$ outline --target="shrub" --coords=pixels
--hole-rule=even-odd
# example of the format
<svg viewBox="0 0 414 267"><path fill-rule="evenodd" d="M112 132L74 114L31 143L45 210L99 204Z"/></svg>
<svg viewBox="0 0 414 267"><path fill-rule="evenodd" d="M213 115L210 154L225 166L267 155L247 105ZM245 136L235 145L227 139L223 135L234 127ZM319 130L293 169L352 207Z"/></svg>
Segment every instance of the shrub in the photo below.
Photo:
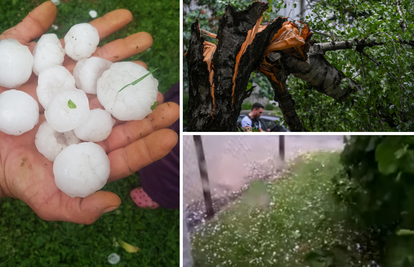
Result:
<svg viewBox="0 0 414 267"><path fill-rule="evenodd" d="M273 104L269 103L267 104L266 104L264 109L267 110L273 110L275 107Z"/></svg>
<svg viewBox="0 0 414 267"><path fill-rule="evenodd" d="M357 221L362 230L377 244L376 249L381 252L381 260L387 266L414 266L414 231L410 230L414 228L414 136L352 136L347 142L341 156L341 162L343 166L341 173L334 178L338 198L349 206L353 213L350 218Z"/></svg>
<svg viewBox="0 0 414 267"><path fill-rule="evenodd" d="M251 110L253 105L253 103L248 101L247 101L243 103L242 106L242 110Z"/></svg>

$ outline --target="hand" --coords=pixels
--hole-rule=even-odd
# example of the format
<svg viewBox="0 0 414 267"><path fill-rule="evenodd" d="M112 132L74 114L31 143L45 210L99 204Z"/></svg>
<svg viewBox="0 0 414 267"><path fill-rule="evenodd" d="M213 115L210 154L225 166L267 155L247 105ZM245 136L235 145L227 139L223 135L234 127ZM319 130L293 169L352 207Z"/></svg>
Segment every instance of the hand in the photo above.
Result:
<svg viewBox="0 0 414 267"><path fill-rule="evenodd" d="M52 168L52 163L37 151L34 141L38 126L45 120L44 115L40 114L39 123L34 129L20 136L11 136L0 132L0 197L7 196L20 199L33 209L43 220L50 220L65 221L84 224L90 224L97 220L103 213L116 209L120 204L120 199L115 193L99 191L85 198L71 198L58 189L55 184ZM143 167L167 155L177 142L177 134L167 128L179 118L179 106L174 103L165 103L160 105L146 118L142 120L123 123L118 122L108 139L99 143L106 151L110 160L111 169L109 182L128 176ZM35 45L32 40L39 37L50 28L56 16L56 6L51 2L45 2L34 10L19 24L0 35L0 39L13 38L26 45L32 51ZM110 60L121 60L146 50L153 43L150 35L146 33L137 33L124 39L114 41L97 49L94 55ZM133 18L128 10L116 10L90 23L97 28L101 39L106 37L126 25ZM37 100L36 93L37 77L33 73L28 82L17 89L27 92ZM65 56L64 66L72 71L76 62ZM160 94L157 100L161 103L164 99ZM0 93L8 89L0 87ZM144 66L144 62L136 62Z"/></svg>

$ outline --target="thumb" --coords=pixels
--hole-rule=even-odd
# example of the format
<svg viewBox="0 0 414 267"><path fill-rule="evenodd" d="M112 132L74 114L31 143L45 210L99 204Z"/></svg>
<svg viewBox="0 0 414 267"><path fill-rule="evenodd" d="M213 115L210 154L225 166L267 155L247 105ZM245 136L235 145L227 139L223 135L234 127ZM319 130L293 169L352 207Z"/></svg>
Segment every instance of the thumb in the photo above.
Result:
<svg viewBox="0 0 414 267"><path fill-rule="evenodd" d="M102 214L112 211L118 208L121 203L121 199L115 194L111 192L105 191L99 191L87 197L80 200L80 207L78 211L78 216L79 214L78 220L72 222L86 224L90 224L94 222L101 217Z"/></svg>
<svg viewBox="0 0 414 267"><path fill-rule="evenodd" d="M121 203L120 199L116 194L105 191L99 191L85 198L75 197L77 198L71 198L62 192L62 196L58 197L56 201L49 201L40 208L37 209L32 207L35 212L43 219L49 221L63 221L87 225L91 224L101 217L103 213L104 213L117 209Z"/></svg>

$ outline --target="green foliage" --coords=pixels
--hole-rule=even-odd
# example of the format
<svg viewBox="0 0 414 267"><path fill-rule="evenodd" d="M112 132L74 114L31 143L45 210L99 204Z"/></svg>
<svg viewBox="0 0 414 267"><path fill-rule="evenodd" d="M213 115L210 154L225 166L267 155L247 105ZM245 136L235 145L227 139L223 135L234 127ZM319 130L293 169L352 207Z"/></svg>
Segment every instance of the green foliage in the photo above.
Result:
<svg viewBox="0 0 414 267"><path fill-rule="evenodd" d="M266 104L264 109L267 110L273 110L275 107L273 104L269 103L267 104Z"/></svg>
<svg viewBox="0 0 414 267"><path fill-rule="evenodd" d="M373 61L359 53L355 49L327 52L325 58L348 77L357 81L365 89L352 96L355 100L342 105L334 104L327 97L317 97L323 109L329 109L330 105L334 117L339 120L344 115L347 120L344 127L339 127L346 131L407 131L413 129L412 118L414 104L412 100L414 91L413 66L414 54L411 46L398 40L411 41L414 31L412 14L414 10L410 0L399 0L404 21L409 25L404 34L400 25L401 17L398 11L397 1L368 1L334 0L332 1L321 1L313 5L312 14L305 19L313 30L335 36L336 40L341 41L357 39L364 39L368 42L374 40L382 45L364 48L364 52L371 58L380 63L380 67ZM329 42L333 39L316 33L313 38L318 42ZM379 117L391 117L395 127L391 128ZM301 105L305 101L299 97L294 100ZM323 130L328 126L327 121L319 129L314 130Z"/></svg>
<svg viewBox="0 0 414 267"><path fill-rule="evenodd" d="M26 205L20 200L9 198L0 198L0 266L108 266L107 257L114 252L122 257L118 266L179 266L179 210L166 210L161 208L156 210L138 208L129 196L129 191L138 186L136 174L118 181L106 185L103 189L116 193L122 200L121 206L115 211L105 214L92 225L80 225L64 222L48 222L41 219ZM140 248L139 252L131 254L125 251L118 242L118 238Z"/></svg>
<svg viewBox="0 0 414 267"><path fill-rule="evenodd" d="M246 101L242 103L242 110L251 110L253 105L253 103L249 101Z"/></svg>
<svg viewBox="0 0 414 267"><path fill-rule="evenodd" d="M295 107L303 126L310 131L334 131L338 132L355 131L392 131L388 124L383 121L377 116L370 116L369 110L360 107L356 104L351 108L348 103L335 101L335 100L325 95L318 92L310 85L306 82L298 78L290 77L288 83L291 89L290 92L295 102ZM363 95L362 91L355 94L358 95Z"/></svg>
<svg viewBox="0 0 414 267"><path fill-rule="evenodd" d="M352 211L351 219L357 222L362 231L378 244L376 249L382 252L382 261L393 264L385 266L412 266L414 257L414 238L412 234L414 227L414 185L413 181L414 173L414 136L352 136L347 142L341 157L343 168L339 175L334 178L338 199L347 204ZM400 249L405 246L409 246L405 249Z"/></svg>
<svg viewBox="0 0 414 267"><path fill-rule="evenodd" d="M339 157L338 153L312 153L295 160L290 173L272 182L266 183L255 181L249 188L236 202L218 214L217 218L208 222L195 233L192 238L195 266L260 266L293 267L303 266L320 267L324 266L351 267L367 266L373 259L373 255L365 251L356 249L356 243L362 242L363 238L352 223L347 222L348 211L344 204L336 202L334 196L334 185L331 180L332 176L340 170Z"/></svg>

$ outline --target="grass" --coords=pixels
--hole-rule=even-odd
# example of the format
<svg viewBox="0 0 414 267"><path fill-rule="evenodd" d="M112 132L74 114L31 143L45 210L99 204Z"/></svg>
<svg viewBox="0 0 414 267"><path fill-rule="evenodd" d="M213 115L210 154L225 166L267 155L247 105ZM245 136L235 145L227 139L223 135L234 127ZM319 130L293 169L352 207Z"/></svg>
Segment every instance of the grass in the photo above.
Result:
<svg viewBox="0 0 414 267"><path fill-rule="evenodd" d="M138 176L131 176L120 181L107 185L104 189L117 193L122 198L122 203L118 210L105 215L92 225L86 226L63 222L46 222L38 218L36 214L21 201L8 198L0 198L0 266L110 266L106 259L111 252L120 254L121 260L117 266L179 266L179 211L162 209L154 210L143 210L136 207L129 196L129 191L139 185ZM91 21L88 10L95 9L99 16L119 8L126 8L132 12L134 19L129 25L103 41L100 45L122 37L144 30L153 36L154 42L150 49L128 60L143 60L148 66L149 70L160 68L153 74L159 81L159 91L164 93L179 80L179 1L164 0L160 1L98 0L83 1L75 0L61 0L55 24L60 28L56 31L50 28L49 32L56 33L61 39L73 24ZM0 33L17 24L33 9L44 1L34 0L29 1L5 0L0 6ZM136 253L131 254L122 249L117 242L118 238L141 249Z"/></svg>
<svg viewBox="0 0 414 267"><path fill-rule="evenodd" d="M20 200L5 198L0 198L0 266L110 266L106 258L114 252L121 256L121 261L117 266L179 266L179 211L161 209L151 210L138 208L129 197L129 191L138 185L138 176L131 176L122 180L106 185L103 189L116 193L121 197L122 205L115 211L105 214L93 224L88 226L64 222L48 222L41 219L27 206ZM141 249L136 253L129 253L119 246L118 238Z"/></svg>
<svg viewBox="0 0 414 267"><path fill-rule="evenodd" d="M327 266L334 261L338 261L337 266L354 266L349 262L340 264L341 257L356 262L362 259L355 241L359 234L346 221L347 212L346 207L335 202L333 194L334 189L331 179L340 167L339 162L339 153L317 153L308 155L294 165L291 173L281 179L268 183L256 182L252 184L239 201L226 209L215 218L197 231L192 238L195 266L276 266L285 267L308 266ZM357 266L363 266L360 262Z"/></svg>
<svg viewBox="0 0 414 267"><path fill-rule="evenodd" d="M71 26L77 23L88 22L93 19L89 16L89 11L93 9L97 11L99 16L116 9L124 8L131 11L134 18L132 22L122 29L101 42L100 46L108 42L119 38L123 38L136 32L145 31L152 35L154 41L152 47L139 55L128 60L142 60L147 64L149 70L160 68L153 74L159 81L159 91L164 93L173 85L179 81L179 1L164 0L160 1L140 1L118 0L61 0L61 4L57 6L58 10L57 17L54 24L58 26L58 30L49 29L49 32L58 34L59 39L63 37ZM0 6L0 33L17 24L33 9L38 5L46 1L42 0L19 1L17 0L4 0Z"/></svg>

